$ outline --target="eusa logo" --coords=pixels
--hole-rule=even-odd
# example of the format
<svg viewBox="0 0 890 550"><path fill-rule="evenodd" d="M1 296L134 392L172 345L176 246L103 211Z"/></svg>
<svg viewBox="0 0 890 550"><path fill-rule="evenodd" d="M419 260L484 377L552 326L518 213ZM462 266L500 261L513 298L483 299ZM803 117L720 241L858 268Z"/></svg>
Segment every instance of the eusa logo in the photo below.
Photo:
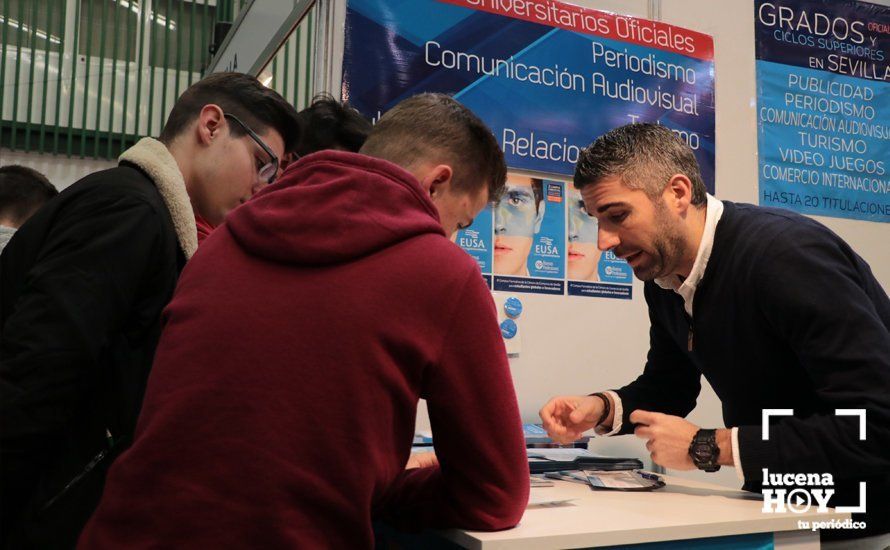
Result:
<svg viewBox="0 0 890 550"><path fill-rule="evenodd" d="M829 473L818 474L770 473L767 468L763 468L763 513L783 513L787 511L800 514L807 513L815 504L818 513L828 513L828 501L835 493L833 476ZM799 522L801 528L823 529L830 528L845 528L862 529L866 527L865 522L831 520L824 522ZM775 416L793 416L793 409L762 409L762 440L769 441L769 418ZM859 416L859 440L866 441L866 409L835 409L835 416ZM842 513L866 513L866 482L859 482L859 504L855 506L837 506L834 511Z"/></svg>

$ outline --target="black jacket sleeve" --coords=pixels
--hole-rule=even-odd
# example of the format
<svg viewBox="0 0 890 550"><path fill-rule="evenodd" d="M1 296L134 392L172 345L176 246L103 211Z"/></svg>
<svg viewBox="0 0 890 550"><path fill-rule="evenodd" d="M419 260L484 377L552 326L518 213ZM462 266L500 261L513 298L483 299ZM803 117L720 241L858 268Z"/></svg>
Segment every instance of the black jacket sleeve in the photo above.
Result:
<svg viewBox="0 0 890 550"><path fill-rule="evenodd" d="M637 409L657 412L684 417L694 409L701 387L701 373L672 338L654 313L651 303L652 297L647 295L647 300L650 304L650 346L644 371L637 379L616 391L621 399L623 411L621 434L633 433L633 426L629 419L630 414Z"/></svg>
<svg viewBox="0 0 890 550"><path fill-rule="evenodd" d="M6 513L27 502L43 468L53 460L54 447L64 432L75 404L93 396L100 357L107 345L112 331L119 330L131 309L140 287L149 277L157 258L161 223L153 206L138 197L104 192L71 203L59 211L42 243L35 262L21 281L17 298L0 332L0 486Z"/></svg>
<svg viewBox="0 0 890 550"><path fill-rule="evenodd" d="M761 426L739 426L739 454L747 482L762 479L762 468L782 472L831 472L840 477L854 475L858 478L890 472L890 333L878 310L887 308L887 298L880 286L868 284L873 279L867 265L839 240L821 238L811 232L797 231L779 246L773 246L768 261L764 261L753 284L762 313L772 331L789 344L808 377L800 383L812 387L828 411L805 418L775 417L767 441L762 440ZM859 417L835 415L835 409L864 409L866 416L866 441L859 441Z"/></svg>

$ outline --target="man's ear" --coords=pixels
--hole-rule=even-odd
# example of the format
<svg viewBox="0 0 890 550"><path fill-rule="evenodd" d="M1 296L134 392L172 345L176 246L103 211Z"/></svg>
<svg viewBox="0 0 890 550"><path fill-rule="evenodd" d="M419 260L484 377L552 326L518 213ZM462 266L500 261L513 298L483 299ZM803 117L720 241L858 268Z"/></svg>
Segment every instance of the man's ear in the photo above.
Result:
<svg viewBox="0 0 890 550"><path fill-rule="evenodd" d="M203 145L209 145L219 134L222 129L226 124L223 111L220 107L214 104L207 104L201 110L198 117L196 127L196 133L199 143Z"/></svg>
<svg viewBox="0 0 890 550"><path fill-rule="evenodd" d="M429 169L421 181L421 185L429 191L431 197L434 198L448 190L452 181L453 175L453 169L448 165L440 164Z"/></svg>
<svg viewBox="0 0 890 550"><path fill-rule="evenodd" d="M669 181L665 189L665 198L670 206L682 215L688 210L692 200L692 183L688 177L683 174L674 174Z"/></svg>

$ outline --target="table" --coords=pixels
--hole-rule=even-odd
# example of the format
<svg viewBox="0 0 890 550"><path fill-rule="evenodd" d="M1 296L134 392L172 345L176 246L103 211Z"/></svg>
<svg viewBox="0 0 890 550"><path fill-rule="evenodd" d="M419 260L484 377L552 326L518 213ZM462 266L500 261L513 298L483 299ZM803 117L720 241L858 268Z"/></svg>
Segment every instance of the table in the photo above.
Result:
<svg viewBox="0 0 890 550"><path fill-rule="evenodd" d="M844 520L850 518L850 514L837 512L817 513L815 506L807 513L763 513L760 495L671 476L663 476L667 486L654 492L591 491L586 485L556 480L553 487L533 488L533 500L550 496L554 499L571 498L570 502L557 505L533 505L528 508L521 522L516 528L498 532L480 532L455 529L441 532L441 536L462 547L473 549L532 549L597 547L768 533L775 533L774 540L775 549L814 550L819 549L819 532L801 528L801 522ZM743 548L752 546L726 544L720 548ZM750 538L762 541L769 535ZM675 548L692 547L689 545L669 546Z"/></svg>

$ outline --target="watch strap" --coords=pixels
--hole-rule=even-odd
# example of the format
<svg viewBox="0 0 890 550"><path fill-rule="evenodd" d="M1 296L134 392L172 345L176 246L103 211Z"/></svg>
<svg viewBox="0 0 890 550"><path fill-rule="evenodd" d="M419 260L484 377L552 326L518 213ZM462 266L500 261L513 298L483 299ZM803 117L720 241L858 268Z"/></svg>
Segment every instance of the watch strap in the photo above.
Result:
<svg viewBox="0 0 890 550"><path fill-rule="evenodd" d="M611 402L607 395L601 392L598 392L591 395L600 398L604 403L604 408L603 412L600 417L597 421L595 426L599 426L608 418L611 411Z"/></svg>

